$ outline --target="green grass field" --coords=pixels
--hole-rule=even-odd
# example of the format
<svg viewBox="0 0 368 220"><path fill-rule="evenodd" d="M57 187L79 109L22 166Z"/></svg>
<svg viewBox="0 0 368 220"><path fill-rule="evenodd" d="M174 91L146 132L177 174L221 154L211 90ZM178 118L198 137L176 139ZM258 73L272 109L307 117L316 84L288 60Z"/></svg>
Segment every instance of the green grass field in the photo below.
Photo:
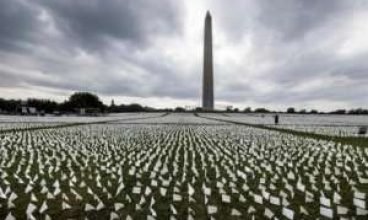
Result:
<svg viewBox="0 0 368 220"><path fill-rule="evenodd" d="M0 219L176 219L270 219L275 217L282 219L350 218L354 216L363 219L367 218L368 168L368 151L366 138L336 137L260 125L233 122L220 119L214 120L202 115L184 114L175 114L165 115L160 114L143 119L139 117L127 120L110 120L86 123L68 123L63 125L7 130L0 132Z"/></svg>

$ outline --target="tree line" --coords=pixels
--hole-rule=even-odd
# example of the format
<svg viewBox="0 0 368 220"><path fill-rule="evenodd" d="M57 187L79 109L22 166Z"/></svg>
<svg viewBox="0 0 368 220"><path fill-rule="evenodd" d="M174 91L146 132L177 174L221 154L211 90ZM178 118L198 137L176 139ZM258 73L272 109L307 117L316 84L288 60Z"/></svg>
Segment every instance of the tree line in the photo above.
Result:
<svg viewBox="0 0 368 220"><path fill-rule="evenodd" d="M287 111L275 111L264 108L255 108L254 110L250 108L252 107L247 107L242 110L238 108L228 108L227 107L226 112L237 113L279 113L300 114L338 114L342 115L347 114L360 115L364 115L368 114L368 109L359 108L346 110L347 109L340 109L332 111L325 112L314 109L309 110L303 109L298 110L293 107L290 107L285 110Z"/></svg>
<svg viewBox="0 0 368 220"><path fill-rule="evenodd" d="M202 108L197 108L189 110L181 107L159 109L140 105L135 103L131 104L125 104L115 105L113 100L109 106L104 104L97 95L87 92L76 92L63 102L60 103L49 99L42 99L30 98L26 100L22 100L6 99L0 98L0 113L15 114L20 113L22 107L32 107L43 113L48 114L80 113L81 109L83 109L87 112L96 113L112 113L135 112L204 112ZM225 112L234 113L280 113L303 114L342 114L368 115L368 109L364 109L360 108L347 110L343 109L327 112L321 112L314 109L310 110L302 109L298 110L293 107L288 107L285 112L279 111L274 111L264 108L259 108L253 109L249 107L243 109L227 107ZM225 111L216 111L220 113Z"/></svg>
<svg viewBox="0 0 368 220"><path fill-rule="evenodd" d="M0 113L10 114L14 114L21 113L21 109L25 107L31 107L37 109L37 111L47 114L61 114L76 113L80 113L81 109L84 109L86 113L111 113L134 112L164 111L174 111L171 109L157 109L149 107L144 107L139 104L134 103L125 105L127 104L116 105L112 102L110 106L105 105L100 99L97 95L87 92L76 92L69 97L66 101L60 103L52 100L46 99L42 99L30 98L26 100L4 99L0 97Z"/></svg>
<svg viewBox="0 0 368 220"><path fill-rule="evenodd" d="M31 107L35 108L39 111L46 113L65 112L69 112L71 113L76 111L81 108L95 108L101 111L105 110L105 106L99 99L96 95L90 93L84 92L77 92L70 96L69 99L61 103L52 100L46 99L42 99L30 98L26 100L16 100L12 99L8 100L0 98L0 110L4 113L17 113L24 107Z"/></svg>

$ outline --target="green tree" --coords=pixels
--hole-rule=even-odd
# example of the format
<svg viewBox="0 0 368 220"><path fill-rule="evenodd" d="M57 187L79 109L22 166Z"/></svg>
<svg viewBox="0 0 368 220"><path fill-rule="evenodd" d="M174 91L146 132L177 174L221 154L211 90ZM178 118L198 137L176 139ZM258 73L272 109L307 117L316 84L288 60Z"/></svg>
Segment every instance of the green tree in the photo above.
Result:
<svg viewBox="0 0 368 220"><path fill-rule="evenodd" d="M296 112L295 108L291 107L290 106L287 110L287 113L295 113Z"/></svg>
<svg viewBox="0 0 368 220"><path fill-rule="evenodd" d="M176 112L185 112L185 109L182 107L177 107L173 110Z"/></svg>
<svg viewBox="0 0 368 220"><path fill-rule="evenodd" d="M251 107L247 107L242 111L245 113L251 113L252 111Z"/></svg>
<svg viewBox="0 0 368 220"><path fill-rule="evenodd" d="M265 108L257 108L253 111L256 113L268 113L271 111Z"/></svg>
<svg viewBox="0 0 368 220"><path fill-rule="evenodd" d="M97 108L101 110L105 109L103 104L99 99L97 95L91 93L85 92L77 92L73 94L72 94L69 99L65 104L67 109L72 110L78 108Z"/></svg>

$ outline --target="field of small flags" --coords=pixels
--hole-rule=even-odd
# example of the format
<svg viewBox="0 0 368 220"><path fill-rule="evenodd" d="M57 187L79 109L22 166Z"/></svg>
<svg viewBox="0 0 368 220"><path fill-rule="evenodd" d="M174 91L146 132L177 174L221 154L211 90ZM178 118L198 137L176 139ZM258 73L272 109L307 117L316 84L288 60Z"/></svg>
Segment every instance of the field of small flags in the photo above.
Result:
<svg viewBox="0 0 368 220"><path fill-rule="evenodd" d="M0 219L149 219L318 219L368 219L368 146L356 146L329 141L303 137L278 131L231 123L232 120L254 122L254 116L241 115L174 113L169 114L155 113L134 113L94 118L51 118L0 116ZM225 118L229 122L215 120ZM349 119L348 124L356 119Z"/></svg>

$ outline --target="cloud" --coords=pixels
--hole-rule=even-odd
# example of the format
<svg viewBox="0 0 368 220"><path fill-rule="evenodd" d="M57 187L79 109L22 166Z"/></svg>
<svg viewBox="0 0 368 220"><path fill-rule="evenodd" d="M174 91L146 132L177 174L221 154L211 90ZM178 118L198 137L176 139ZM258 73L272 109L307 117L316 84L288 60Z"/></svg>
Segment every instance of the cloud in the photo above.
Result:
<svg viewBox="0 0 368 220"><path fill-rule="evenodd" d="M13 50L20 49L30 43L34 42L35 34L40 28L40 23L36 16L37 10L24 1L18 0L12 1L0 1L0 49L4 51L9 51Z"/></svg>
<svg viewBox="0 0 368 220"><path fill-rule="evenodd" d="M303 108L313 103L318 103L318 108L325 109L334 108L328 103L339 102L342 106L359 106L359 101L367 100L363 93L368 91L364 85L368 77L364 75L368 70L364 61L367 57L367 47L358 47L357 43L364 45L363 37L365 32L363 28L358 29L366 17L368 8L366 2L358 1L348 5L345 1L337 1L331 2L319 1L237 1L230 7L225 7L224 2L217 2L216 8L220 22L218 28L224 34L219 51L218 59L227 59L229 52L221 53L227 50L229 43L236 46L233 50L235 59L243 60L243 63L230 63L230 67L225 65L221 67L222 75L229 83L221 88L222 100L229 99L236 103L257 103L264 105L282 106L293 105ZM349 45L348 56L341 56L341 45ZM252 45L247 48L242 45Z"/></svg>
<svg viewBox="0 0 368 220"><path fill-rule="evenodd" d="M149 46L150 37L159 34L171 34L180 31L180 23L179 16L177 16L178 10L173 0L161 0L159 3L150 1L136 0L116 1L118 0L108 1L95 0L87 1L75 1L71 0L57 1L40 0L39 3L51 14L54 21L62 33L84 48L100 50L104 47L112 40L122 41L123 43L127 43L134 47L145 46Z"/></svg>
<svg viewBox="0 0 368 220"><path fill-rule="evenodd" d="M16 98L24 98L24 91L39 95L53 93L55 97L75 91L84 90L95 92L104 97L124 97L127 101L135 100L159 106L187 103L199 103L202 75L203 24L206 10L210 9L213 17L215 79L215 95L217 103L232 104L241 107L252 105L256 107L284 108L288 106L325 109L341 107L347 108L360 107L367 99L368 43L365 37L368 32L364 22L368 19L368 3L361 1L348 2L341 0L334 1L302 0L298 1L288 0L238 0L230 2L215 0L178 2L173 0L148 1L138 0L86 1L58 0L6 0L0 2L0 92Z"/></svg>

